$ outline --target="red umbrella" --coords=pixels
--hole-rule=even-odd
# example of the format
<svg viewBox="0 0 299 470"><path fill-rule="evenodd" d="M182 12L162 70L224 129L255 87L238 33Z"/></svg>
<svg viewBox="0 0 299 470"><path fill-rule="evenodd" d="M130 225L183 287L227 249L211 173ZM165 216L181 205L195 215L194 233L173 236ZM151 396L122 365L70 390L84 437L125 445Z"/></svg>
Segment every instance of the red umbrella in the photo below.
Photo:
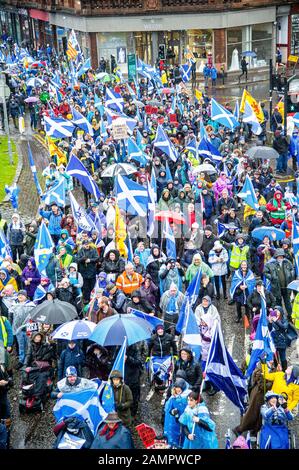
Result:
<svg viewBox="0 0 299 470"><path fill-rule="evenodd" d="M184 218L181 214L171 211L164 210L166 211L161 211L155 214L155 220L161 221L170 220L178 224L186 224L186 222Z"/></svg>
<svg viewBox="0 0 299 470"><path fill-rule="evenodd" d="M172 89L168 88L163 88L161 92L161 93L166 94L170 94L174 91Z"/></svg>

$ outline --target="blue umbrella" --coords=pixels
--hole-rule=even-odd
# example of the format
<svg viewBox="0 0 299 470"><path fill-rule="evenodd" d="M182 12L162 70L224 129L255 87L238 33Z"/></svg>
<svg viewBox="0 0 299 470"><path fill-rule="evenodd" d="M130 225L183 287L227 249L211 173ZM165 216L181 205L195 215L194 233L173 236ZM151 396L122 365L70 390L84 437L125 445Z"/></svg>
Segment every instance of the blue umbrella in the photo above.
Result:
<svg viewBox="0 0 299 470"><path fill-rule="evenodd" d="M152 316L144 313L144 312L132 308L127 310L135 316L139 318L141 318L145 320L150 324L152 325L152 329L156 328L159 325L164 325L164 321L161 319L155 316Z"/></svg>
<svg viewBox="0 0 299 470"><path fill-rule="evenodd" d="M243 56L252 57L254 58L258 56L257 55L254 51L243 51L241 55Z"/></svg>
<svg viewBox="0 0 299 470"><path fill-rule="evenodd" d="M61 325L54 331L52 335L53 339L62 339L70 341L73 340L77 340L88 339L96 327L97 326L94 322L83 320L74 320Z"/></svg>
<svg viewBox="0 0 299 470"><path fill-rule="evenodd" d="M297 292L299 292L299 280L296 280L292 281L292 282L288 284L287 288L293 290Z"/></svg>
<svg viewBox="0 0 299 470"><path fill-rule="evenodd" d="M119 314L106 318L99 322L89 339L103 346L123 345L124 337L126 336L128 341L128 345L134 344L134 343L145 340L151 337L153 326L143 319L139 318L132 314Z"/></svg>
<svg viewBox="0 0 299 470"><path fill-rule="evenodd" d="M269 239L273 241L276 240L282 240L286 238L286 236L285 232L281 229L280 229L273 227L262 226L255 229L251 232L252 237L261 240L266 236L270 238Z"/></svg>

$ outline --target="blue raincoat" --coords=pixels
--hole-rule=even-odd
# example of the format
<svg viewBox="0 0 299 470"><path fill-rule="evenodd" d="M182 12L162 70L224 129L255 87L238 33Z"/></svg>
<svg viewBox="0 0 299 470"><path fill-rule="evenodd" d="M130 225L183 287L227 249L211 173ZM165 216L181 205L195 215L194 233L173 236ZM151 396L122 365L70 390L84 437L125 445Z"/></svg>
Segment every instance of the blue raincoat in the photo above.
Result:
<svg viewBox="0 0 299 470"><path fill-rule="evenodd" d="M289 449L288 427L287 426L288 421L295 419L289 409L286 413L281 407L275 409L271 407L267 404L261 406L261 413L263 420L263 425L261 429L260 440L260 448L263 449L267 448L272 449Z"/></svg>
<svg viewBox="0 0 299 470"><path fill-rule="evenodd" d="M180 417L182 415L187 405L187 397L191 391L189 389L185 389L179 396L171 396L167 401L165 405L164 435L167 436L168 444L172 447L182 448L184 437L182 427L178 419L171 415L171 410L177 409Z"/></svg>
<svg viewBox="0 0 299 470"><path fill-rule="evenodd" d="M183 449L218 449L218 442L217 437L215 431L215 423L211 419L207 408L204 401L193 408L187 406L184 412L179 419L180 423L188 428L189 434L195 434L195 438L193 441L188 439L186 435L183 446ZM193 420L193 416L198 416L202 420L209 426L212 431L208 431L196 423L193 430L194 421Z"/></svg>

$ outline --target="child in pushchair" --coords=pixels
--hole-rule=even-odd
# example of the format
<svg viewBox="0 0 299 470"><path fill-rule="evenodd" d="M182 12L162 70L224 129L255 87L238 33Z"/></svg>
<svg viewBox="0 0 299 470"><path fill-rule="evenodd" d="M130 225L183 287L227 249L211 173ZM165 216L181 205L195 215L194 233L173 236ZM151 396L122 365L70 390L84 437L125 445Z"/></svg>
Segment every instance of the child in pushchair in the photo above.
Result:
<svg viewBox="0 0 299 470"><path fill-rule="evenodd" d="M45 403L51 392L53 384L53 370L48 362L36 361L32 367L27 367L22 369L21 386L21 396L19 402L19 408L20 412L33 411L43 411Z"/></svg>

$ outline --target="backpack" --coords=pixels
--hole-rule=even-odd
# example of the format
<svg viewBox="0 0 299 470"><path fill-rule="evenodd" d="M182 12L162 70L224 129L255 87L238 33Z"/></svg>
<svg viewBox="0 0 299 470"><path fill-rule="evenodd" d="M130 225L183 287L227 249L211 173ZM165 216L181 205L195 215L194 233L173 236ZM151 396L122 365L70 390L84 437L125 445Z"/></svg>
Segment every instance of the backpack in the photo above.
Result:
<svg viewBox="0 0 299 470"><path fill-rule="evenodd" d="M81 418L77 417L66 418L63 422L55 426L54 432L57 436L53 448L58 449L86 449L90 447L94 439L93 434L88 425L86 421Z"/></svg>

